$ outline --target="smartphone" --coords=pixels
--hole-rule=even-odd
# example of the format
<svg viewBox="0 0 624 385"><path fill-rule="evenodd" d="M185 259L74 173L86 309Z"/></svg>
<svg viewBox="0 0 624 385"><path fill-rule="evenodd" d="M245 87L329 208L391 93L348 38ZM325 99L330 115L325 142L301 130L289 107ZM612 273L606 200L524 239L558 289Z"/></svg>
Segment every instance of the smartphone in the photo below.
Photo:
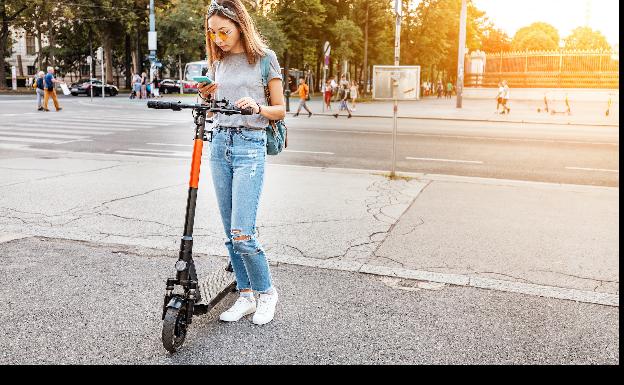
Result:
<svg viewBox="0 0 624 385"><path fill-rule="evenodd" d="M208 85L212 84L213 82L214 81L207 76L194 76L192 77L193 81L194 81L198 83L204 83Z"/></svg>

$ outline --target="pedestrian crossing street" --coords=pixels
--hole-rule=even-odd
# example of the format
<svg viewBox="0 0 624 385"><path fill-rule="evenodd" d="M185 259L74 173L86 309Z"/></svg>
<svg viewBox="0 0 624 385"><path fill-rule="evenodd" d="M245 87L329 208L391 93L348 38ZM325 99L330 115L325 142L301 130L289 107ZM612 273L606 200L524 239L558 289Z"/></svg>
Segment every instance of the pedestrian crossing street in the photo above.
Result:
<svg viewBox="0 0 624 385"><path fill-rule="evenodd" d="M35 145L58 145L76 142L93 142L104 136L154 127L162 127L171 125L173 123L155 118L151 119L137 118L127 115L96 117L89 115L81 115L75 116L61 113L51 116L54 112L49 113L29 114L20 118L12 117L7 114L0 118L0 149L12 149L28 147Z"/></svg>

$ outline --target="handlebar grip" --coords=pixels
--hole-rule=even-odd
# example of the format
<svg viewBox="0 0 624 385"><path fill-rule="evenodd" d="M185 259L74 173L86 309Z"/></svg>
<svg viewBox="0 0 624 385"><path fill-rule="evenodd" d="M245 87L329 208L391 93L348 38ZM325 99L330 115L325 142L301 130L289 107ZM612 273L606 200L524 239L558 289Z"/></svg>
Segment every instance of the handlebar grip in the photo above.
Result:
<svg viewBox="0 0 624 385"><path fill-rule="evenodd" d="M241 111L241 115L253 115L254 113L252 108L250 107L247 108L239 110Z"/></svg>
<svg viewBox="0 0 624 385"><path fill-rule="evenodd" d="M175 104L178 104L176 103L167 102L161 101L149 101L147 102L147 106L148 108L159 109L172 109Z"/></svg>

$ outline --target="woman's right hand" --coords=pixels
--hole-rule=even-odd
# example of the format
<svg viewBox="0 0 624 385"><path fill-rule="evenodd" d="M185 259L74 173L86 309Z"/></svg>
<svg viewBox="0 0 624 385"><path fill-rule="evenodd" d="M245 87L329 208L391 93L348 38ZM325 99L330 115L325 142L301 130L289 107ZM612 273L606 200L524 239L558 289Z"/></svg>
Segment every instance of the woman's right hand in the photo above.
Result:
<svg viewBox="0 0 624 385"><path fill-rule="evenodd" d="M218 90L218 83L211 83L209 86L205 83L201 83L199 84L198 85L198 90L202 97L207 99L208 95L210 95L214 98L217 88Z"/></svg>

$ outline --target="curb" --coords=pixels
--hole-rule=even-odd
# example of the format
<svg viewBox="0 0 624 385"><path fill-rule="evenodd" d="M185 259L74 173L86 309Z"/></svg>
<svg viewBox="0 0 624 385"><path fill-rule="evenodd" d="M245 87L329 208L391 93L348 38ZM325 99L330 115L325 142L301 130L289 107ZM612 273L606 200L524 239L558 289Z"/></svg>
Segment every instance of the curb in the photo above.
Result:
<svg viewBox="0 0 624 385"><path fill-rule="evenodd" d="M427 120L456 121L467 121L497 123L513 123L518 124L522 123L529 124L567 125L574 126L587 126L610 127L615 127L619 128L620 124L604 123L592 123L570 122L554 122L542 121L520 120L505 120L489 119L469 118L441 117L411 116L399 116L398 119ZM353 118L375 118L392 119L392 116L374 115L357 115L353 114ZM314 113L312 115L333 117L333 114L325 113ZM287 114L294 115L294 112L287 112Z"/></svg>
<svg viewBox="0 0 624 385"><path fill-rule="evenodd" d="M618 307L619 309L619 294L593 292L589 291L551 286L478 277L468 275L432 272L380 266L354 261L336 261L277 255L267 259L272 262L326 269L346 271L381 276L440 283L457 286L473 287L482 289L516 293L549 298Z"/></svg>

